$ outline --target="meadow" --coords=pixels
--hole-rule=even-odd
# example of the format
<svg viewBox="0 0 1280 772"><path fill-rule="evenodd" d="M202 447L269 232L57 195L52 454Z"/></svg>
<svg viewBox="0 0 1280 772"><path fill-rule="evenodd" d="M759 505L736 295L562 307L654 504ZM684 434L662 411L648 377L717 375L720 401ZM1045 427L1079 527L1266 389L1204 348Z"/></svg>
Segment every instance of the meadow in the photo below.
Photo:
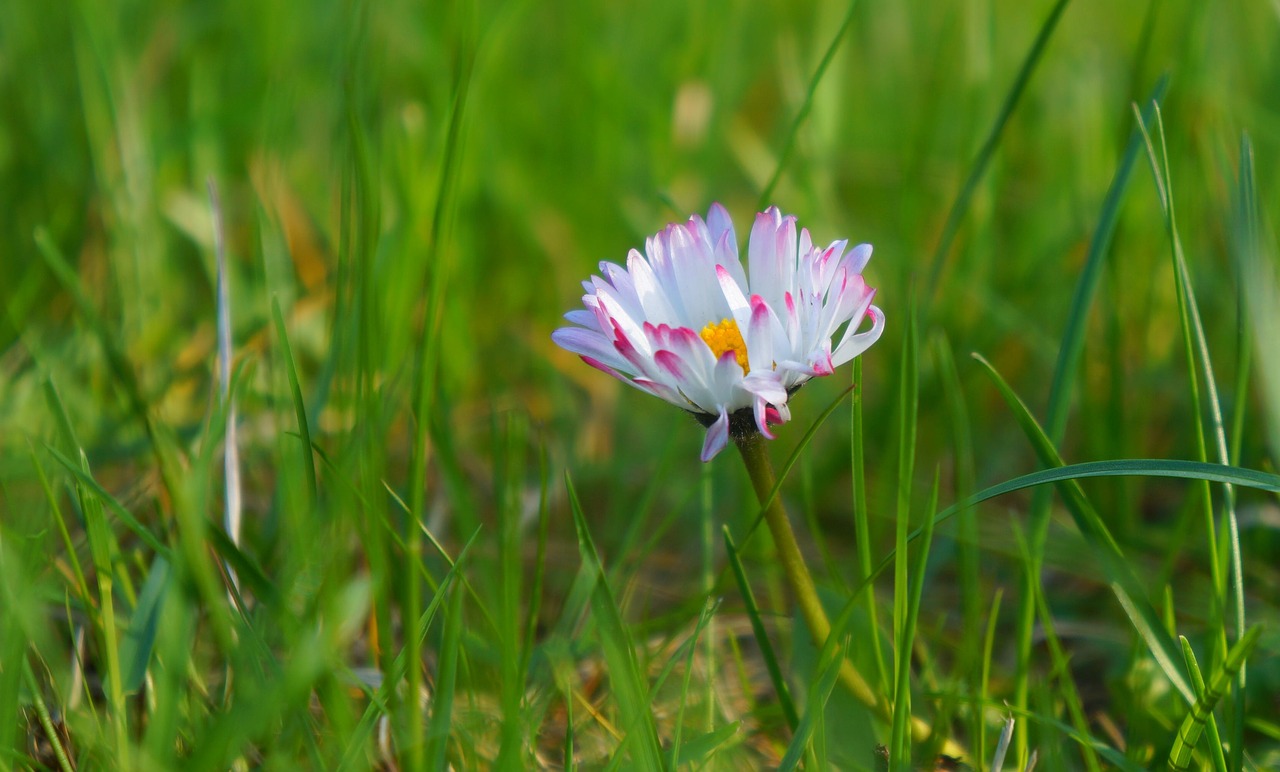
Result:
<svg viewBox="0 0 1280 772"><path fill-rule="evenodd" d="M364 2L0 2L0 769L836 769L1280 769L1280 264L1273 227L1280 198L1280 5L1265 3L943 0L939 2ZM859 358L791 395L791 418L764 447L778 482L761 486L732 448L702 464L703 427L684 412L611 379L550 340L594 272L718 201L732 214L742 255L754 213L776 204L820 241L874 244L864 275L887 319L883 336ZM765 512L783 506L833 629L815 641ZM855 670L871 696L848 687Z"/></svg>

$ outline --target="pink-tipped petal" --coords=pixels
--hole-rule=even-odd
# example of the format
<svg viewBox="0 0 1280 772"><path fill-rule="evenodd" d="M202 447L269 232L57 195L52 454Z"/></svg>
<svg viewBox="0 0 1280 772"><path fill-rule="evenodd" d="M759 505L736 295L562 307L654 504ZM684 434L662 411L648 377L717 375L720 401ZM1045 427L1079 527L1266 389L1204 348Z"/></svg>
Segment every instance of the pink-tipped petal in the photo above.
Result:
<svg viewBox="0 0 1280 772"><path fill-rule="evenodd" d="M719 244L727 235L729 244L733 244L736 253L736 243L732 221L727 211L719 202L715 202L709 208L706 221L707 228L713 248Z"/></svg>
<svg viewBox="0 0 1280 772"><path fill-rule="evenodd" d="M765 414L766 422L770 425L780 425L786 422L781 412L775 407L771 405L766 408Z"/></svg>
<svg viewBox="0 0 1280 772"><path fill-rule="evenodd" d="M631 380L614 368L588 355L580 355L580 357L585 363L622 381L631 384Z"/></svg>
<svg viewBox="0 0 1280 772"><path fill-rule="evenodd" d="M767 417L768 413L768 404L762 398L757 398L754 402L753 407L754 417L756 422L757 428L761 435L771 440L776 438L769 429Z"/></svg>
<svg viewBox="0 0 1280 772"><path fill-rule="evenodd" d="M565 350L581 355L588 356L606 363L615 368L624 366L625 359L619 357L611 342L603 335L592 330L582 328L573 327L556 329L552 334L552 341Z"/></svg>
<svg viewBox="0 0 1280 772"><path fill-rule="evenodd" d="M749 366L752 371L768 371L773 369L773 344L770 320L771 313L768 305L758 294L750 297L751 315L745 337L748 351Z"/></svg>
<svg viewBox="0 0 1280 772"><path fill-rule="evenodd" d="M855 273L861 274L871 258L873 251L873 247L871 244L863 243L858 245L849 253L852 258L849 264L851 271Z"/></svg>
<svg viewBox="0 0 1280 772"><path fill-rule="evenodd" d="M873 325L871 329L851 336L847 336L832 355L835 366L839 366L851 360L862 353L878 340L884 329L885 321L883 313L879 308L873 305L868 310L867 315L872 319Z"/></svg>
<svg viewBox="0 0 1280 772"><path fill-rule="evenodd" d="M673 378L678 383L687 379L684 364L680 357L673 352L668 350L660 350L655 352L654 359L661 369Z"/></svg>
<svg viewBox="0 0 1280 772"><path fill-rule="evenodd" d="M683 408L688 406L688 401L675 389L665 384L646 378L636 378L631 382L636 386L672 404Z"/></svg>

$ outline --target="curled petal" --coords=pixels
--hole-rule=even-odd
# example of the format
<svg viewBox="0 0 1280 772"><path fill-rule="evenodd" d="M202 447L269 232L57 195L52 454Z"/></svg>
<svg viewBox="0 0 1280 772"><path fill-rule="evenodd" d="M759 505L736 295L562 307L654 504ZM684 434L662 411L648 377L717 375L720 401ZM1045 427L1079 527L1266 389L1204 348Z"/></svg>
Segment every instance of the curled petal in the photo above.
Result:
<svg viewBox="0 0 1280 772"><path fill-rule="evenodd" d="M867 315L871 317L873 324L871 329L851 336L847 335L832 355L832 360L835 366L839 366L851 360L862 353L879 339L884 329L885 320L883 312L877 307L873 305L868 309Z"/></svg>
<svg viewBox="0 0 1280 772"><path fill-rule="evenodd" d="M708 462L721 452L727 444L729 432L729 415L725 408L721 407L719 411L719 417L707 430L700 457L702 462Z"/></svg>

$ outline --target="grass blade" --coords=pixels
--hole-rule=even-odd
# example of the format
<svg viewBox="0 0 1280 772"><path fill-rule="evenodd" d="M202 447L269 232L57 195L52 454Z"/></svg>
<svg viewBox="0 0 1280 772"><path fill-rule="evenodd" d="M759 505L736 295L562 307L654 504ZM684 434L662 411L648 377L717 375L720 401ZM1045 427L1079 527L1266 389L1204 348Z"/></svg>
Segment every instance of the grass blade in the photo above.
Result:
<svg viewBox="0 0 1280 772"><path fill-rule="evenodd" d="M789 689L784 678L771 642L764 627L758 606L742 565L738 550L726 525L723 529L727 558L732 569L744 602L745 610L784 716L790 729L796 731L799 720Z"/></svg>
<svg viewBox="0 0 1280 772"><path fill-rule="evenodd" d="M835 34L824 55L810 80L809 86L802 104L788 132L786 140L774 171L761 193L757 208L762 211L772 203L771 198L792 153L800 128L812 108L817 89L841 42L852 23L857 0L851 0L841 25Z"/></svg>
<svg viewBox="0 0 1280 772"><path fill-rule="evenodd" d="M856 357L853 363L852 387L853 393L851 416L851 461L852 467L854 536L858 551L858 579L867 584L873 568L871 553L872 540L870 518L867 501L862 401L863 397L862 357ZM869 636L878 679L878 688L881 693L888 693L888 676L879 634ZM864 596L869 630L880 631L876 598L873 590L869 589Z"/></svg>
<svg viewBox="0 0 1280 772"><path fill-rule="evenodd" d="M1118 220L1122 202L1143 144L1141 122L1131 131L1124 155L1107 192L1090 245L1085 264L1077 280L1050 387L1045 423L1047 437L1056 445L1063 443L1073 388L1076 382L1085 339L1086 324ZM1028 586L1019 609L1018 626L1018 667L1016 675L1015 701L1020 709L1027 709L1029 667L1036 607L1032 600L1039 590ZM1029 583L1039 584L1048 527L1052 490L1045 488L1035 491L1030 510L1030 561ZM1149 101L1154 106L1162 98L1169 79L1163 76L1157 84ZM1017 737L1019 757L1026 754L1026 732Z"/></svg>
<svg viewBox="0 0 1280 772"><path fill-rule="evenodd" d="M645 769L660 770L665 768L646 689L643 684L635 650L609 586L604 580L604 571L587 527L586 520L571 479L566 471L566 484L577 530L581 557L594 585L591 596L591 606L597 625L626 734L623 743L630 747L638 764Z"/></svg>
<svg viewBox="0 0 1280 772"><path fill-rule="evenodd" d="M405 678L409 663L409 653L418 649L406 646L396 655L387 671L383 673L382 683L375 692L366 688L370 703L348 740L344 754L338 766L340 770L363 768L362 759L368 737L372 733L378 717L389 713L391 701ZM453 588L453 584L461 580L461 570L480 533L476 531L458 554L450 569L441 580L440 587L417 621L415 635L419 645L424 640L437 611L449 596L448 591Z"/></svg>
<svg viewBox="0 0 1280 772"><path fill-rule="evenodd" d="M913 649L933 533L934 514L937 510L941 470L936 468L930 504L918 552L915 576L910 586L904 589L909 595L907 612L895 648L903 653L898 656L893 717L891 731L890 758L895 769L903 769L911 754L911 734L910 729L911 709L911 653Z"/></svg>
<svg viewBox="0 0 1280 772"><path fill-rule="evenodd" d="M681 737L689 685L693 670L693 664L697 643L713 618L719 604L718 599L708 598L693 632L685 646L685 669L680 701L674 724L674 736L672 740L672 757L671 770L679 769L683 751ZM667 668L675 664L678 658L673 656ZM665 671L661 678L665 679Z"/></svg>
<svg viewBox="0 0 1280 772"><path fill-rule="evenodd" d="M1207 719L1258 642L1262 628L1255 624L1231 649L1223 662L1218 668L1205 691L1194 701L1193 706L1181 725L1169 757L1170 770L1184 770L1188 767L1192 753Z"/></svg>
<svg viewBox="0 0 1280 772"><path fill-rule="evenodd" d="M808 746L823 711L830 696L840 672L840 667L847 654L845 645L829 645L835 642L830 639L824 649L817 669L815 682L809 692L804 715L801 719L785 754L778 767L779 772L789 772L797 767Z"/></svg>
<svg viewBox="0 0 1280 772"><path fill-rule="evenodd" d="M160 618L160 612L171 583L172 575L168 561L159 555L153 563L133 611L130 622L120 646L120 657L122 662L124 687L127 692L133 692L140 688L146 673L154 646Z"/></svg>
<svg viewBox="0 0 1280 772"><path fill-rule="evenodd" d="M1203 698L1205 694L1205 683L1197 660L1188 640L1183 636L1179 636L1184 656L1184 660L1194 688L1199 696ZM1201 725L1208 734L1212 761L1216 772L1225 772L1227 765L1222 749L1221 739L1215 723L1208 722ZM1193 750L1196 744L1193 740L1188 746ZM1183 736L1181 731L1175 739L1179 739ZM1170 751L1177 751L1176 745Z"/></svg>
<svg viewBox="0 0 1280 772"><path fill-rule="evenodd" d="M1078 528L1102 562L1110 585L1135 627L1168 678L1189 703L1195 699L1189 684L1177 665L1177 650L1146 597L1145 592L1104 522L1088 500L1078 482L1071 480L1059 484L1058 488ZM1061 467L1063 463L1055 448L1024 404L993 367L983 358L975 354L975 358L985 367L1024 431L1044 466Z"/></svg>
<svg viewBox="0 0 1280 772"><path fill-rule="evenodd" d="M972 197L990 162L1003 134L1004 129L1017 106L1026 87L1069 0L1058 0L1043 23L988 134L971 165L969 174L950 210L932 260L924 295L926 308L931 307L936 294L945 262L961 222L968 210Z"/></svg>
<svg viewBox="0 0 1280 772"><path fill-rule="evenodd" d="M914 294L908 310L908 322L901 362L898 401L898 440L899 446L895 533L894 593L893 622L895 679L902 673L902 659L910 660L910 650L902 647L899 638L905 630L908 601L908 566L907 539L910 529L910 514L916 447L919 392L918 330ZM895 689L893 696L895 707L902 698ZM896 746L891 746L892 759L898 759Z"/></svg>
<svg viewBox="0 0 1280 772"><path fill-rule="evenodd" d="M427 727L425 756L429 769L445 769L449 766L446 762L451 732L459 663L461 655L461 639L463 627L462 600L465 594L460 586L451 586L446 593L447 601L434 690L430 697L431 713ZM408 700L419 702L419 695L409 693ZM408 650L412 653L419 647L411 645ZM418 662L413 662L410 666L418 670Z"/></svg>
<svg viewBox="0 0 1280 772"><path fill-rule="evenodd" d="M308 503L314 505L317 499L317 479L311 434L295 360L289 340L278 297L272 297L272 315L281 350L288 379L299 433L303 447L303 467L307 483L309 495Z"/></svg>

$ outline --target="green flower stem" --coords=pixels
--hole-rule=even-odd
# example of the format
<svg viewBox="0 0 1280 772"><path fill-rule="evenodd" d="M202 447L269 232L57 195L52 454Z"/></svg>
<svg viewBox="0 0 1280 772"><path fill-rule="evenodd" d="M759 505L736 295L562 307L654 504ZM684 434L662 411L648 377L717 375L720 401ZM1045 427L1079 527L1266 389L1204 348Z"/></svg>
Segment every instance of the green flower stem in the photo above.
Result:
<svg viewBox="0 0 1280 772"><path fill-rule="evenodd" d="M774 540L787 581L796 597L803 617L816 646L821 649L831 632L831 625L818 597L815 585L800 551L787 514L780 497L775 497L765 510L764 516ZM762 436L754 432L749 436L735 439L759 501L764 504L777 482ZM885 721L892 721L892 707L887 698L878 698L851 660L842 661L839 678L855 698L874 711ZM912 717L911 722L913 741L923 742L931 735L932 729L928 722ZM948 739L942 751L951 755L962 755L963 749Z"/></svg>

